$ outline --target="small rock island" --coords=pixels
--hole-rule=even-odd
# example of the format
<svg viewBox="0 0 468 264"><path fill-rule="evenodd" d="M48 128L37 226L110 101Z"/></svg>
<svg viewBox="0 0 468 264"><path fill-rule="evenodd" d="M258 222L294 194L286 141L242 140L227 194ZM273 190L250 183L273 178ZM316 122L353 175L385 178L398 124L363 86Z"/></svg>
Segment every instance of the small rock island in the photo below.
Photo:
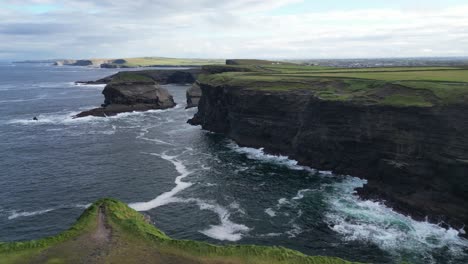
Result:
<svg viewBox="0 0 468 264"><path fill-rule="evenodd" d="M174 107L176 105L171 94L152 79L145 76L128 72L123 72L116 76L107 84L102 93L105 97L104 103L101 107L82 112L75 116L77 118L89 116L96 116L101 117L112 116L123 112L144 111L158 109L166 109Z"/></svg>

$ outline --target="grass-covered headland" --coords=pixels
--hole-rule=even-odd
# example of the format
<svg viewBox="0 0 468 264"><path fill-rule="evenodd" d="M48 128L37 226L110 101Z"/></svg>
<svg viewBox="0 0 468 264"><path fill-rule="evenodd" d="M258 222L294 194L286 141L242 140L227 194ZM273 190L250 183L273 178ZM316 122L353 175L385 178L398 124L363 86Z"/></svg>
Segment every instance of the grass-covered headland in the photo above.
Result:
<svg viewBox="0 0 468 264"><path fill-rule="evenodd" d="M347 101L362 104L388 105L403 107L411 106L420 107L427 107L456 104L463 104L468 102L468 67L393 67L371 68L338 68L284 64L233 64L226 66L217 65L205 66L205 74L200 77L199 82L215 86L221 85L271 91L287 91L300 89L310 91L322 100Z"/></svg>
<svg viewBox="0 0 468 264"><path fill-rule="evenodd" d="M0 263L47 263L51 264L68 263L220 263L258 263L273 264L277 263L344 264L349 262L335 257L308 256L296 251L280 247L275 247L244 245L218 246L200 242L172 239L156 228L141 214L130 208L125 204L113 199L103 199L94 203L84 212L70 229L58 235L38 240L23 242L0 243Z"/></svg>

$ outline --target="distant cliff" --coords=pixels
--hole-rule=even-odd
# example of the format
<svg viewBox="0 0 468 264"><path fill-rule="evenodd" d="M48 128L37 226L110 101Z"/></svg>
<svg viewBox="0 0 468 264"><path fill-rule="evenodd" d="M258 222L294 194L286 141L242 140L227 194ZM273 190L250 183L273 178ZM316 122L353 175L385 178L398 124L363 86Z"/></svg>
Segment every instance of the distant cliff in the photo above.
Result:
<svg viewBox="0 0 468 264"><path fill-rule="evenodd" d="M111 60L91 59L86 59L84 60L58 60L53 63L53 65L58 66L84 66L101 67L101 65L107 64L114 63L115 60Z"/></svg>
<svg viewBox="0 0 468 264"><path fill-rule="evenodd" d="M425 90L408 88L388 83L366 87L366 81L353 80L351 84L339 80L303 79L287 85L272 81L265 75L244 75L245 82L236 82L234 73L201 78L198 83L202 91L198 112L189 122L211 131L225 134L241 145L259 148L263 147L267 152L285 155L313 168L366 178L369 182L358 192L362 197L382 199L399 211L411 215L417 219L424 219L427 215L432 222L443 221L459 229L468 223L468 105L463 97L457 99L457 103L449 104L441 102ZM346 99L346 89L359 92L374 89L373 93L379 101ZM408 101L388 101L395 93L412 100L408 106ZM421 93L427 101L421 101L412 93ZM299 89L287 89L288 85Z"/></svg>
<svg viewBox="0 0 468 264"><path fill-rule="evenodd" d="M186 69L182 70L178 69L152 70L131 71L133 74L143 76L149 78L155 82L162 85L167 84L191 84L195 82L202 70L198 68L194 68L192 69ZM118 79L122 75L126 75L129 71L124 71L93 81L78 81L75 83L88 84L105 84L109 83L114 79Z"/></svg>

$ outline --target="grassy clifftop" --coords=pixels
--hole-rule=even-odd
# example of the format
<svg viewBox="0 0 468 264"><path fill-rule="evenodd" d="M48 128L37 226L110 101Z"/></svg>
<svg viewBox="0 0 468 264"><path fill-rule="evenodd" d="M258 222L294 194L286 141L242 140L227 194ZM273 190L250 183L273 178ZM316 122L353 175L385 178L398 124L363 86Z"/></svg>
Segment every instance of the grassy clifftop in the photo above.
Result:
<svg viewBox="0 0 468 264"><path fill-rule="evenodd" d="M362 104L371 104L388 105L405 107L409 106L426 107L455 104L468 104L468 68L460 67L409 67L375 68L344 69L314 66L288 65L246 65L230 67L243 68L248 67L249 71L242 71L236 70L230 71L223 66L210 66L210 71L200 77L199 82L215 86L222 85L272 91L306 90L310 91L323 100L346 101ZM216 73L216 67L224 70Z"/></svg>
<svg viewBox="0 0 468 264"><path fill-rule="evenodd" d="M135 211L119 201L111 199L103 199L96 202L87 209L70 229L56 236L27 242L0 243L0 264L19 263L138 263L228 263L232 264L241 263L261 263L270 264L281 263L338 264L352 263L338 258L317 256L307 256L299 252L280 247L252 246L245 245L219 246L187 240L173 240L148 222L143 215Z"/></svg>

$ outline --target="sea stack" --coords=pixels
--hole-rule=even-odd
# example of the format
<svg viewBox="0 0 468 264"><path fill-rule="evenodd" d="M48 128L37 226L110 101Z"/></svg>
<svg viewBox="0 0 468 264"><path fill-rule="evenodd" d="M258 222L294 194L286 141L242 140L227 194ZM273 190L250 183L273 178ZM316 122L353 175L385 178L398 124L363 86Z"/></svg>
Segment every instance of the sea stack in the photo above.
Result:
<svg viewBox="0 0 468 264"><path fill-rule="evenodd" d="M149 78L131 73L127 73L113 79L104 89L102 93L105 97L104 103L101 107L86 111L85 111L75 116L78 118L88 116L98 116L102 117L115 115L123 112L144 111L158 109L165 109L174 107L176 105L171 94L154 81Z"/></svg>

